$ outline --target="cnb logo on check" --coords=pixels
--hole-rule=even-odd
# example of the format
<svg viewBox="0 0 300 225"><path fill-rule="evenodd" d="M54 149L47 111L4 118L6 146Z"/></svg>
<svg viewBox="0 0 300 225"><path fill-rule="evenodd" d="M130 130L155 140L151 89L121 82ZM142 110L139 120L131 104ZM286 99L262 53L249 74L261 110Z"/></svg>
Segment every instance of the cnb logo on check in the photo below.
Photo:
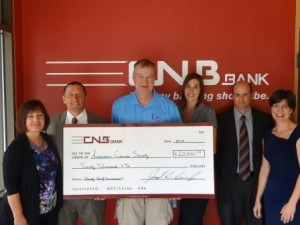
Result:
<svg viewBox="0 0 300 225"><path fill-rule="evenodd" d="M110 136L72 136L71 141L72 144L107 144L109 143L114 144L118 144L123 143L123 140L112 140Z"/></svg>

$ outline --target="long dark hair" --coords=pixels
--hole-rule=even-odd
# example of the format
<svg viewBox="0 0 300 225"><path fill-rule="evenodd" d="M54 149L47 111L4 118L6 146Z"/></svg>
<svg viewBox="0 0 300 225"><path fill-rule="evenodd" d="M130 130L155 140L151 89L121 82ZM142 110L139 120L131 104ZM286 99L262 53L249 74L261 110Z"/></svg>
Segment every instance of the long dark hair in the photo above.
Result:
<svg viewBox="0 0 300 225"><path fill-rule="evenodd" d="M199 81L200 87L200 93L198 97L197 104L196 102L196 107L203 101L204 97L204 82L202 76L197 73L188 73L185 78L182 86L181 93L182 102L181 103L181 108L185 108L187 104L186 102L186 98L184 92L185 88L189 81L193 79L197 79Z"/></svg>

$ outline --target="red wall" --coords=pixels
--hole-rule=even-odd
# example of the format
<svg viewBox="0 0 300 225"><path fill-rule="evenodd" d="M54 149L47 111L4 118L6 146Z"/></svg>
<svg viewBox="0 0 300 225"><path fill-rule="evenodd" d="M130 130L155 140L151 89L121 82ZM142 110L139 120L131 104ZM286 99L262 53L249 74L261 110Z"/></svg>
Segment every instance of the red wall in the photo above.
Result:
<svg viewBox="0 0 300 225"><path fill-rule="evenodd" d="M268 112L267 97L277 88L294 88L294 57L295 15L296 1L268 0L250 0L246 1L234 0L226 1L182 0L147 1L139 0L116 1L80 0L48 1L20 0L14 2L15 83L17 106L28 98L38 98L42 100L51 114L65 109L61 98L63 85L75 79L86 84L88 91L88 103L87 108L110 119L112 101L133 89L129 83L130 62L145 57L157 62L159 78L156 89L176 101L183 77L188 71L196 71L203 75L206 83L207 103L212 106L219 112L230 106L232 101L228 97L234 80L243 78L252 81L255 93L254 105ZM212 224L219 225L214 199L210 204L205 219L205 225ZM107 224L113 224L114 201L109 201Z"/></svg>

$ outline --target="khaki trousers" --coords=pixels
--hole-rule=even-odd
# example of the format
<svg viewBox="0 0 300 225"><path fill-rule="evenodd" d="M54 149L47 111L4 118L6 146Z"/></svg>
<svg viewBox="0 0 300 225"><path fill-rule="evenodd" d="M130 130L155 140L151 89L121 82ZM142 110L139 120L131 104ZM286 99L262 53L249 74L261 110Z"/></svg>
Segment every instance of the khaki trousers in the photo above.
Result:
<svg viewBox="0 0 300 225"><path fill-rule="evenodd" d="M117 201L116 212L115 216L118 220L119 225L166 225L170 224L173 218L173 211L169 199L153 198L127 198L125 199L120 199Z"/></svg>

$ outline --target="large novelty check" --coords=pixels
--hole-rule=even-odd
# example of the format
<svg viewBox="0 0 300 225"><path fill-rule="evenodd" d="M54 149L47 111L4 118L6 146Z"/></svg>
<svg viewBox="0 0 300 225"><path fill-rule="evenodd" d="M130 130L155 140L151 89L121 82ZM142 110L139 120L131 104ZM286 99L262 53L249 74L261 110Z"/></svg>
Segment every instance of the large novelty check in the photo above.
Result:
<svg viewBox="0 0 300 225"><path fill-rule="evenodd" d="M108 198L113 197L148 197L168 197L202 197L213 198L214 194L213 137L213 128L210 124L193 123L189 124L122 125L111 124L91 125L82 125L76 126L68 125L64 126L64 198L89 198L97 196Z"/></svg>

